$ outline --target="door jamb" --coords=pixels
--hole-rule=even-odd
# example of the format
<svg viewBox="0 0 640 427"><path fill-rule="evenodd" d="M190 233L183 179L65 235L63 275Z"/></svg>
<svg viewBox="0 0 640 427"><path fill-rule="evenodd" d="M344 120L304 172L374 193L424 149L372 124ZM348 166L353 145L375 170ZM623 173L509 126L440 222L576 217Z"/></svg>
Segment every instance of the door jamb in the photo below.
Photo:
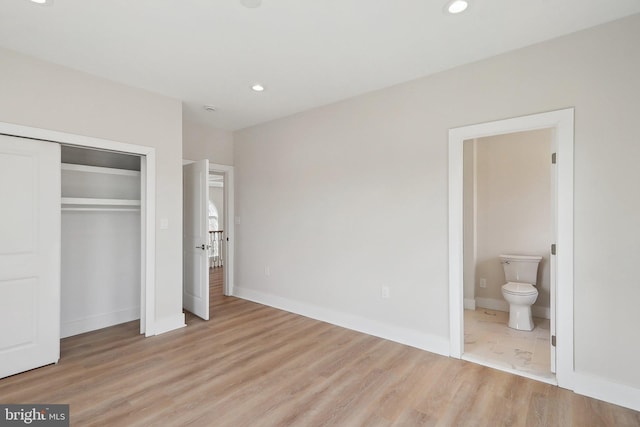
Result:
<svg viewBox="0 0 640 427"><path fill-rule="evenodd" d="M97 138L9 123L0 122L0 133L8 135L88 148L101 149L139 155L141 156L141 180L145 183L142 185L141 204L141 313L140 319L141 333L144 332L146 337L155 335L155 202L156 194L155 185L156 167L155 148L151 147Z"/></svg>
<svg viewBox="0 0 640 427"><path fill-rule="evenodd" d="M450 129L449 134L449 293L450 319L450 356L461 359L464 340L463 325L463 141L487 136L547 128L553 128L555 140L557 144L557 227L556 242L558 249L557 255L556 316L556 331L558 338L556 350L557 361L556 368L556 378L559 386L573 390L574 378L573 303L574 296L573 285L573 186L574 108L560 110Z"/></svg>

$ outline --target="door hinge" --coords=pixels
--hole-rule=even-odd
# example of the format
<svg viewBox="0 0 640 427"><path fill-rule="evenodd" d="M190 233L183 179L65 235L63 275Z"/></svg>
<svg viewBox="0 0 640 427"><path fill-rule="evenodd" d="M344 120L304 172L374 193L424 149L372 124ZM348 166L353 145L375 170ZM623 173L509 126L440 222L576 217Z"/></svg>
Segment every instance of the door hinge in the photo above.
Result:
<svg viewBox="0 0 640 427"><path fill-rule="evenodd" d="M556 244L552 244L551 247L551 255L556 255Z"/></svg>
<svg viewBox="0 0 640 427"><path fill-rule="evenodd" d="M552 153L551 160L552 160L552 164L556 164L557 162L557 153Z"/></svg>
<svg viewBox="0 0 640 427"><path fill-rule="evenodd" d="M551 337L551 345L554 347L556 347L556 337L557 336L553 335Z"/></svg>

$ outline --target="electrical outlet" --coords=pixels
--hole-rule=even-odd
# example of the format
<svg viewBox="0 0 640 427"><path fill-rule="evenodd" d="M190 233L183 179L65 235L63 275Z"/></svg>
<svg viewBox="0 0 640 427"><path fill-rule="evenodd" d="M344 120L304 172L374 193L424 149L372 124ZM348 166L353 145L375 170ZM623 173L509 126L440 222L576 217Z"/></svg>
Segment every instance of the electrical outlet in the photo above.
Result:
<svg viewBox="0 0 640 427"><path fill-rule="evenodd" d="M482 288L486 288L487 286L486 279L484 278L480 278L479 285Z"/></svg>
<svg viewBox="0 0 640 427"><path fill-rule="evenodd" d="M390 288L387 286L382 286L381 289L381 297L385 299L391 298L390 297Z"/></svg>

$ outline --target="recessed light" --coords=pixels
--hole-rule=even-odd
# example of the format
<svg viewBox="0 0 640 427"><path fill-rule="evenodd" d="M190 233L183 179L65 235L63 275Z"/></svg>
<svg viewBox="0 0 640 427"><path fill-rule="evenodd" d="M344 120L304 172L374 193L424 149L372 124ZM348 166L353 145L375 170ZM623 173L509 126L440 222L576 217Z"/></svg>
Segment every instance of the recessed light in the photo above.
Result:
<svg viewBox="0 0 640 427"><path fill-rule="evenodd" d="M265 90L265 87L261 84L255 84L251 86L251 89L256 92L261 92Z"/></svg>
<svg viewBox="0 0 640 427"><path fill-rule="evenodd" d="M215 112L216 111L216 107L215 107L211 105L204 105L203 108L207 111L211 112Z"/></svg>
<svg viewBox="0 0 640 427"><path fill-rule="evenodd" d="M244 7L249 8L256 8L260 7L261 3L261 0L240 0L240 2Z"/></svg>
<svg viewBox="0 0 640 427"><path fill-rule="evenodd" d="M445 5L445 9L448 13L452 14L456 14L460 13L464 11L468 8L469 4L468 1L464 0L451 0Z"/></svg>
<svg viewBox="0 0 640 427"><path fill-rule="evenodd" d="M51 5L53 2L53 0L29 0L33 3L40 5Z"/></svg>

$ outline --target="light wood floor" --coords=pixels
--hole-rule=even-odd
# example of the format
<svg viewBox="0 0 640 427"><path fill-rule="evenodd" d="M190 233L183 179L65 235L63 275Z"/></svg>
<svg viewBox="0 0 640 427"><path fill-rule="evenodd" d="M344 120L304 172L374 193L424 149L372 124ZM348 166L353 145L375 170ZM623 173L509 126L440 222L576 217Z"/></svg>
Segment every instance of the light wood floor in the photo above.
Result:
<svg viewBox="0 0 640 427"><path fill-rule="evenodd" d="M232 297L222 297L220 268L212 276L212 320L205 322L187 313L188 327L152 338L144 338L138 334L138 323L133 322L61 340L62 356L60 363L0 380L0 403L67 403L71 405L71 425L148 426L417 426L426 425L449 426L640 426L640 413L575 394L566 390L462 361L440 356Z"/></svg>

